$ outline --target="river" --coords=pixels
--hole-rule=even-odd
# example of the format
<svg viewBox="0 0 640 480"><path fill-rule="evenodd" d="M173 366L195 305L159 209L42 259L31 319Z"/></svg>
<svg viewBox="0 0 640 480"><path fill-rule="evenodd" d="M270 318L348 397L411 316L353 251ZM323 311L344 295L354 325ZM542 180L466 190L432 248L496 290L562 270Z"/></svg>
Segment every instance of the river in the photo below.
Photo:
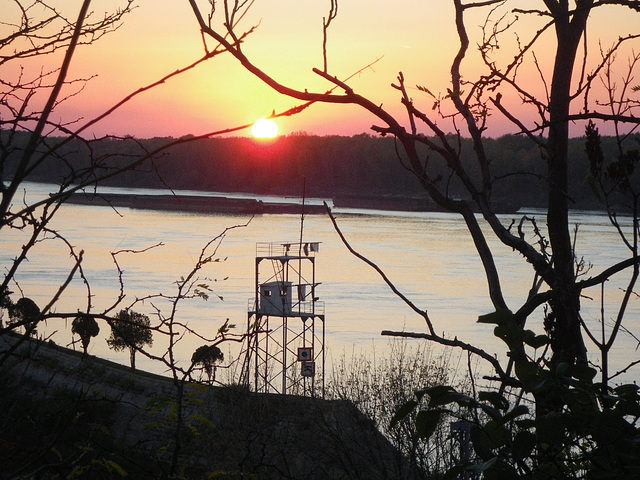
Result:
<svg viewBox="0 0 640 480"><path fill-rule="evenodd" d="M118 272L110 252L132 250L146 252L118 254L126 296L121 305L128 305L135 299L157 294L175 295L176 280L190 272L204 245L231 226L215 254L220 261L209 263L200 275L213 290L208 300L196 299L181 302L176 318L210 338L228 317L239 333L246 329L248 300L254 296L256 243L300 240L301 216L284 214L256 216L157 211L65 204L57 214L51 226L78 249L84 249L83 271L90 284L94 312L113 304L119 292ZM477 323L478 316L492 311L480 262L464 225L456 215L441 213L416 213L333 209L339 226L353 247L383 268L390 279L419 308L427 310L438 332L472 343L499 356L505 351L489 326ZM382 330L426 331L423 319L396 297L375 271L353 256L341 242L327 215L306 215L303 224L303 241L321 243L316 259L317 294L325 304L326 347L329 361L345 352L385 350L389 339L380 336ZM64 243L52 238L38 245L16 277L21 290L43 307L66 277L73 262ZM590 276L628 255L605 215L595 212L574 213L571 220L579 225L576 250L591 264ZM528 291L532 280L531 270L518 254L492 241L509 307L516 309ZM633 298L626 325L629 332L623 332L611 358L614 369L638 358L636 335L640 335L640 300ZM87 291L80 278L74 278L53 310L68 313L87 308ZM0 261L5 272L23 239L17 231L2 232ZM109 328L103 324L100 336L91 342L89 353L126 364L129 355L108 350L105 340ZM582 302L584 319L599 334L600 304L598 289ZM51 319L41 333L53 334L53 340L65 346L71 342L70 322ZM153 318L159 308L166 316L168 303L156 296L133 308ZM203 340L187 335L178 346L180 362L186 362ZM608 282L606 301L618 299L627 274L619 276L622 283ZM138 356L138 368L165 374L163 366ZM29 183L28 198L48 194L54 187ZM537 219L540 227L544 227L544 214L539 211L520 212L504 219L519 218L524 213ZM166 347L166 339L156 337L152 351L159 355ZM531 320L531 327L539 330L541 313ZM605 310L606 325L616 312ZM631 371L632 380L640 377L639 371ZM150 193L145 191L127 190L131 193ZM597 352L589 343L589 352Z"/></svg>

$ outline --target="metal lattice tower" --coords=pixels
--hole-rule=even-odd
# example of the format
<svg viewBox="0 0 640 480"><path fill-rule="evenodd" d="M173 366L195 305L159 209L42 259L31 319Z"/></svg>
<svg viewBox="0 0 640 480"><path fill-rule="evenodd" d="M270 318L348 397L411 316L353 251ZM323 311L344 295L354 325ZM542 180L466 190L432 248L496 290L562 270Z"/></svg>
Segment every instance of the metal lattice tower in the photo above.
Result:
<svg viewBox="0 0 640 480"><path fill-rule="evenodd" d="M246 345L240 381L257 392L291 394L311 396L324 396L325 329L324 302L318 302L315 263L319 242L280 242L276 243L257 243L256 248L255 271L255 297L249 300Z"/></svg>

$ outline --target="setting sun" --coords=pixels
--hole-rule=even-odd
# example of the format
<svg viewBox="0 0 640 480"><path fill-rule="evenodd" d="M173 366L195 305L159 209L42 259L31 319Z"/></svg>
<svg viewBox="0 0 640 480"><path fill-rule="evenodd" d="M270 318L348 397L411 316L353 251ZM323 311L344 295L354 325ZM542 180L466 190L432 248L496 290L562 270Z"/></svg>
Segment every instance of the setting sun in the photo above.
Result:
<svg viewBox="0 0 640 480"><path fill-rule="evenodd" d="M275 138L278 134L278 128L277 124L274 120L270 119L261 119L256 121L252 127L251 130L252 135L256 138Z"/></svg>

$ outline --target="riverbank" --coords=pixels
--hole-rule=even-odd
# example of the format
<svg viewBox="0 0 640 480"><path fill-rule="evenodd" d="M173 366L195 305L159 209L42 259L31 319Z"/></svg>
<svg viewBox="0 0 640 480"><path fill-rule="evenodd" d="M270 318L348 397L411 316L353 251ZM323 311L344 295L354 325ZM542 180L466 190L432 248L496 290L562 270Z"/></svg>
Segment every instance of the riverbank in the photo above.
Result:
<svg viewBox="0 0 640 480"><path fill-rule="evenodd" d="M67 203L96 206L110 206L116 208L126 208L173 211L183 211L203 213L225 213L254 215L269 214L301 214L303 210L302 204L291 202L267 202L260 200L248 198L234 198L223 196L208 196L177 194L173 195L147 195L120 193L88 194L81 193L75 193L67 201ZM305 205L304 207L304 214L318 214L327 213L324 205Z"/></svg>
<svg viewBox="0 0 640 480"><path fill-rule="evenodd" d="M93 206L110 206L116 208L126 208L167 211L182 211L202 213L242 214L251 215L274 214L326 214L326 206L316 203L305 203L303 208L301 201L290 202L265 201L252 198L240 198L214 195L162 194L108 193L95 194L75 193L67 201L68 203ZM340 195L334 197L332 201L333 207L347 209L411 212L443 212L447 211L425 196L379 195ZM495 210L499 213L515 213L519 208L515 206L501 205Z"/></svg>

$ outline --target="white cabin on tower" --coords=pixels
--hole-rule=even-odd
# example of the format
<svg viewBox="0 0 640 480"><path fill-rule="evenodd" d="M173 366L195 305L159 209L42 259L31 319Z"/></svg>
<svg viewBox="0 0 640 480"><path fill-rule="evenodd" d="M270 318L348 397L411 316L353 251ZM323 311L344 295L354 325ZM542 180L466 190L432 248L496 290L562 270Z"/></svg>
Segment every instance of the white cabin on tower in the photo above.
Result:
<svg viewBox="0 0 640 480"><path fill-rule="evenodd" d="M292 310L292 282L284 282L276 281L262 284L258 287L260 291L258 312L267 315L278 315L276 316L290 315Z"/></svg>

